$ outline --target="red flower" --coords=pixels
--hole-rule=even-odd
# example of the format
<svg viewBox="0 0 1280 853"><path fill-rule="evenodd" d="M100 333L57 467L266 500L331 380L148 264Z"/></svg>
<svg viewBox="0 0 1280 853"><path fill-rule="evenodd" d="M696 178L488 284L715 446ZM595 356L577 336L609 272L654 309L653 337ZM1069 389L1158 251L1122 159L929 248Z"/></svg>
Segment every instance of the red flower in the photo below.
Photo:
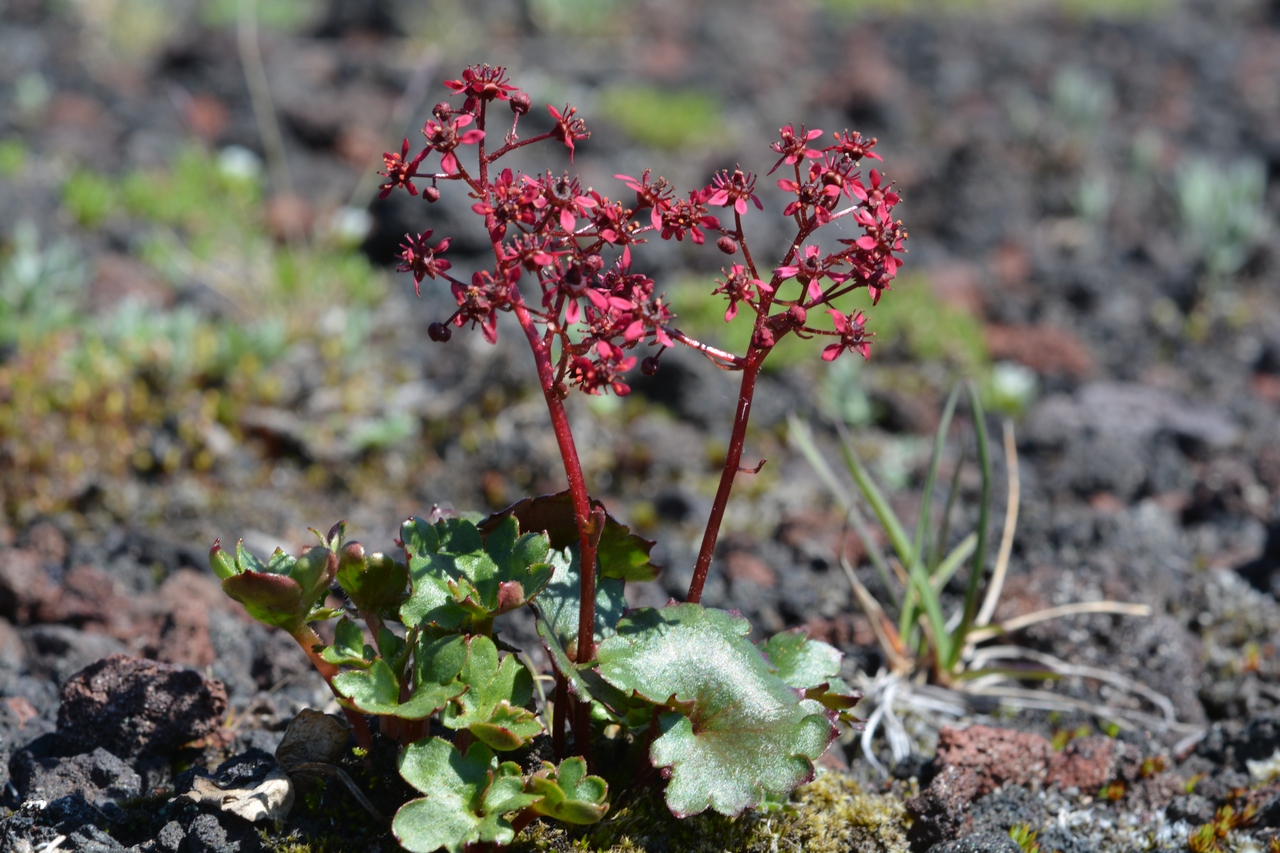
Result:
<svg viewBox="0 0 1280 853"><path fill-rule="evenodd" d="M814 159L821 156L821 151L807 148L807 142L823 134L820 129L806 131L803 124L798 135L791 124L780 129L780 141L772 144L770 148L782 156L767 173L771 174L783 163L794 164L805 158Z"/></svg>
<svg viewBox="0 0 1280 853"><path fill-rule="evenodd" d="M846 130L843 134L834 134L838 143L823 150L828 151L838 151L842 155L848 157L855 163L865 157L882 161L882 157L871 150L877 143L877 138L864 139L859 132L850 132Z"/></svg>
<svg viewBox="0 0 1280 853"><path fill-rule="evenodd" d="M723 293L729 298L729 305L725 315L725 322L731 321L737 314L739 301L750 304L755 295L754 291L761 290L768 293L772 293L772 288L768 285L761 281L750 277L746 268L741 265L735 264L727 272L722 269L726 276L725 281L721 282L717 280L719 287L713 291L713 295Z"/></svg>
<svg viewBox="0 0 1280 853"><path fill-rule="evenodd" d="M454 150L459 144L475 144L484 138L484 131L478 129L459 134L459 129L472 123L474 117L465 113L460 113L445 122L427 121L422 131L427 140L428 146L442 154L441 169L447 175L457 174L458 165Z"/></svg>
<svg viewBox="0 0 1280 853"><path fill-rule="evenodd" d="M383 199L387 198L395 188L403 186L408 190L410 194L416 196L418 192L411 180L416 174L418 166L426 154L426 149L422 150L412 161L406 161L409 148L409 141L404 139L401 153L387 152L383 154L386 172L379 172L390 180L380 186L381 192L379 197Z"/></svg>
<svg viewBox="0 0 1280 853"><path fill-rule="evenodd" d="M424 277L433 279L451 268L451 263L447 260L435 256L449 249L451 238L444 238L434 247L428 247L427 242L433 233L431 228L416 236L407 235L400 254L402 262L398 267L399 272L412 272L415 280L415 291L420 296L420 285Z"/></svg>
<svg viewBox="0 0 1280 853"><path fill-rule="evenodd" d="M865 317L861 311L855 311L851 316L834 309L829 309L828 313L832 315L836 331L840 337L840 342L828 345L822 352L823 361L832 361L847 350L855 350L861 353L865 359L869 357L870 341L864 327Z"/></svg>
<svg viewBox="0 0 1280 853"><path fill-rule="evenodd" d="M556 216L562 228L569 233L573 233L577 217L586 217L588 209L596 208L599 203L595 193L583 191L576 177L571 177L566 173L556 178L549 171L543 179L532 182L533 186L540 190L533 202L533 206L539 210L550 209Z"/></svg>
<svg viewBox="0 0 1280 853"><path fill-rule="evenodd" d="M473 112L478 101L508 100L512 95L521 92L518 88L509 84L505 75L505 67L484 64L470 66L464 70L460 80L445 80L444 84L456 93L467 95L463 108L463 112Z"/></svg>
<svg viewBox="0 0 1280 853"><path fill-rule="evenodd" d="M661 216L662 238L667 241L673 237L678 241L682 241L686 233L690 234L693 243L700 245L706 240L702 228L720 229L719 218L706 214L706 200L710 193L705 189L690 192L688 200L679 200L668 206Z"/></svg>
<svg viewBox="0 0 1280 853"><path fill-rule="evenodd" d="M637 196L636 209L651 208L651 223L656 230L662 228L662 216L670 207L673 190L665 178L659 177L656 181L650 182L650 170L645 170L639 180L622 174L615 174L614 177L625 182L629 188L635 191Z"/></svg>
<svg viewBox="0 0 1280 853"><path fill-rule="evenodd" d="M575 149L575 141L587 139L591 134L585 130L585 123L582 119L575 117L576 108L566 105L563 114L553 106L548 104L547 108L556 121L556 128L552 131L553 137L563 142L569 150L572 165Z"/></svg>
<svg viewBox="0 0 1280 853"><path fill-rule="evenodd" d="M784 279L794 277L806 290L807 298L816 302L822 299L821 279L826 278L838 283L847 279L849 274L834 272L831 268L834 258L830 255L820 258L819 246L811 245L803 248L793 264L774 269L774 274Z"/></svg>
<svg viewBox="0 0 1280 853"><path fill-rule="evenodd" d="M712 192L706 203L712 206L727 206L731 204L739 215L747 213L747 199L751 200L759 210L763 210L763 205L754 193L756 178L752 173L744 173L738 168L731 174L727 170L717 173L711 186Z"/></svg>

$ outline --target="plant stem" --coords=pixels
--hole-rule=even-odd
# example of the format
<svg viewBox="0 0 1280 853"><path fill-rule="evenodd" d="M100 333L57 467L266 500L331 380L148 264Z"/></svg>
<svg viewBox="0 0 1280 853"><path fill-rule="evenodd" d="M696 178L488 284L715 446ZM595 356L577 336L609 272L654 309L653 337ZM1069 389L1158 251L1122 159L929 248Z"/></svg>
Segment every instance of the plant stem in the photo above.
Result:
<svg viewBox="0 0 1280 853"><path fill-rule="evenodd" d="M748 352L746 365L743 369L737 408L729 445L719 485L707 524L686 601L697 604L700 600L714 551L723 517L736 475L739 470L756 380L761 366L768 351L753 348Z"/></svg>
<svg viewBox="0 0 1280 853"><path fill-rule="evenodd" d="M340 671L337 666L326 661L315 651L315 647L324 643L310 626L305 623L290 634L302 648L341 705L345 716L351 724L358 745L365 749L370 748L372 737L367 722L362 714L344 705L345 699L334 686L333 679Z"/></svg>
<svg viewBox="0 0 1280 853"><path fill-rule="evenodd" d="M535 359L538 375L564 466L579 533L580 555L580 606L576 658L579 663L590 661L594 656L594 636L597 546L603 527L603 518L593 515L582 469L566 411L558 391L548 346L544 343L522 298L515 292L512 301L513 311L526 335ZM584 755L590 735L585 730L574 739L579 754ZM557 716L567 719L567 714L557 709Z"/></svg>

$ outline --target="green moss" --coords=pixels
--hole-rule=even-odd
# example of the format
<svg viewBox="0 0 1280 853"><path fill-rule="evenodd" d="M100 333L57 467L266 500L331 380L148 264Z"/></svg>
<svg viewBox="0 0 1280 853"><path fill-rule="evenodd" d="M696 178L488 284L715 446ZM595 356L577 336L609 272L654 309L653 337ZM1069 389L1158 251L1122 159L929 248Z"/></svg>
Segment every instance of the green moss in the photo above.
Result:
<svg viewBox="0 0 1280 853"><path fill-rule="evenodd" d="M815 781L797 790L787 806L766 811L753 811L733 819L708 812L682 820L674 818L656 792L618 807L598 825L570 831L558 825L539 821L520 834L510 851L595 851L599 853L658 853L665 850L686 853L802 853L906 853L903 802L892 796L865 793L851 778L834 772L821 772Z"/></svg>
<svg viewBox="0 0 1280 853"><path fill-rule="evenodd" d="M28 160L28 151L23 141L15 136L0 141L0 176L7 177L15 177L22 169Z"/></svg>
<svg viewBox="0 0 1280 853"><path fill-rule="evenodd" d="M713 94L693 89L666 90L648 86L621 85L602 88L598 95L598 112L603 118L619 127L634 141L655 149L673 150L710 141L723 125L719 102Z"/></svg>

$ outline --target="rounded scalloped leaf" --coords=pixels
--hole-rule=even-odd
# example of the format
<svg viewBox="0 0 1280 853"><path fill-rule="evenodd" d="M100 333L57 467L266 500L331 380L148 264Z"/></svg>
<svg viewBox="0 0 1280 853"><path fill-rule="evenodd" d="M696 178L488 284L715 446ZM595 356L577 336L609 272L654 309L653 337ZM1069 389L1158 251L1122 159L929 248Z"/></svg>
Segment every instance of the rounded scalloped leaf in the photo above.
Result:
<svg viewBox="0 0 1280 853"><path fill-rule="evenodd" d="M552 549L561 550L580 543L578 529L571 496L567 490L556 494L527 498L490 516L478 525L481 531L487 533L497 527L506 517L515 516L522 531L545 531ZM655 543L631 532L629 528L606 513L605 527L598 545L598 561L601 577L616 578L625 581L653 581L662 569L650 561L649 554ZM602 503L592 500L592 507L604 509Z"/></svg>
<svg viewBox="0 0 1280 853"><path fill-rule="evenodd" d="M509 750L524 745L544 729L535 715L524 708L532 696L533 684L529 672L514 655L506 655L500 662L497 647L487 636L468 637L468 656L458 678L469 688L441 713L441 723L451 729L468 729L479 739L495 748Z"/></svg>
<svg viewBox="0 0 1280 853"><path fill-rule="evenodd" d="M518 766L509 762L498 765L491 750L480 743L473 743L464 756L451 743L439 737L406 746L399 759L400 773L407 782L426 796L405 804L392 821L392 830L400 844L411 853L429 853L442 848L452 853L460 853L467 844L478 842L510 843L515 831L503 815L535 803L539 797L524 792Z"/></svg>
<svg viewBox="0 0 1280 853"><path fill-rule="evenodd" d="M550 582L538 597L538 606L569 656L576 659L580 595L579 557L577 547L551 552L550 559L556 570ZM625 582L617 578L599 577L597 583L594 635L597 643L614 633L614 627L626 610L627 605L624 593Z"/></svg>
<svg viewBox="0 0 1280 853"><path fill-rule="evenodd" d="M827 708L843 712L854 707L862 697L862 693L839 678L843 654L827 643L807 637L801 628L778 633L758 646L769 660L772 671L794 688L803 690L806 696L819 702ZM851 715L842 712L841 719L850 723L859 722Z"/></svg>
<svg viewBox="0 0 1280 853"><path fill-rule="evenodd" d="M400 702L400 685L389 665L381 658L372 664L367 672L357 671L339 673L333 680L334 688L349 700L358 710L369 714L394 716L407 719L425 719L465 692L466 686L457 681L441 684L428 682L417 685L406 701Z"/></svg>
<svg viewBox="0 0 1280 853"><path fill-rule="evenodd" d="M563 760L558 768L549 762L543 762L543 769L529 779L525 789L543 798L532 807L539 814L575 825L588 825L599 821L608 810L608 785L602 777L588 775L586 761L580 757L571 757Z"/></svg>
<svg viewBox="0 0 1280 853"><path fill-rule="evenodd" d="M368 668L374 656L374 651L371 646L365 644L363 632L352 620L344 616L336 623L334 643L321 651L321 659L339 666L351 666L363 669Z"/></svg>
<svg viewBox="0 0 1280 853"><path fill-rule="evenodd" d="M650 747L650 758L655 767L670 769L666 800L671 811L682 818L711 808L724 815L736 815L760 803L766 795L783 795L813 778L813 761L820 757L837 733L827 711L776 676L760 651L746 637L751 625L740 616L688 603L633 611L618 623L618 634L599 645L598 669L603 678L616 687L677 710L659 716L660 735Z"/></svg>

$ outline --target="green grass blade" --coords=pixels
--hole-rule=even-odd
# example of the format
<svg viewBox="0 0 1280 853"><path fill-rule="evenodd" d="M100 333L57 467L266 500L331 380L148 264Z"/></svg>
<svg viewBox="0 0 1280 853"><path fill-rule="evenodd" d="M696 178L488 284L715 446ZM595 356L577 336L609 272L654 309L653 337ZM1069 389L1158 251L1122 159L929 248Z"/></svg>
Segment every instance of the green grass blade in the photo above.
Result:
<svg viewBox="0 0 1280 853"><path fill-rule="evenodd" d="M960 475L967 458L967 449L962 445L961 453L952 475L947 499L941 520L941 524L931 550L930 560L932 564L938 560L937 555L943 552L949 537L951 517L959 494Z"/></svg>
<svg viewBox="0 0 1280 853"><path fill-rule="evenodd" d="M862 511L835 475L828 461L817 448L809 425L792 413L788 415L788 436L791 443L805 458L845 513L846 517L864 546L865 550L887 591L893 591L896 587L892 574L884 557L871 535L870 530ZM901 603L894 609L901 610Z"/></svg>
<svg viewBox="0 0 1280 853"><path fill-rule="evenodd" d="M931 575L935 567L930 555L926 555L926 539L931 522L931 512L935 480L941 461L947 435L959 395L958 384L950 393L935 435L933 450L923 489L920 510L918 516L915 537L913 543L913 554L921 555Z"/></svg>
<svg viewBox="0 0 1280 853"><path fill-rule="evenodd" d="M977 392L971 383L966 383L966 390L975 429L975 436L982 476L980 499L980 512L976 531L978 539L971 565L971 571L964 599L964 616L955 634L954 653L958 655L964 646L963 640L972 627L978 606L979 592L985 573L987 545L987 532L990 514L992 469L984 411ZM946 662L952 667L957 663L953 657Z"/></svg>
<svg viewBox="0 0 1280 853"><path fill-rule="evenodd" d="M971 557L977 546L977 537L976 533L971 533L956 546L938 565L931 575L931 586L938 594L963 563Z"/></svg>
<svg viewBox="0 0 1280 853"><path fill-rule="evenodd" d="M836 426L841 438L841 448L847 467L859 490L888 536L894 550L904 565L908 565L914 561L915 554L911 542L897 517L855 451L851 440L842 424L837 421Z"/></svg>

